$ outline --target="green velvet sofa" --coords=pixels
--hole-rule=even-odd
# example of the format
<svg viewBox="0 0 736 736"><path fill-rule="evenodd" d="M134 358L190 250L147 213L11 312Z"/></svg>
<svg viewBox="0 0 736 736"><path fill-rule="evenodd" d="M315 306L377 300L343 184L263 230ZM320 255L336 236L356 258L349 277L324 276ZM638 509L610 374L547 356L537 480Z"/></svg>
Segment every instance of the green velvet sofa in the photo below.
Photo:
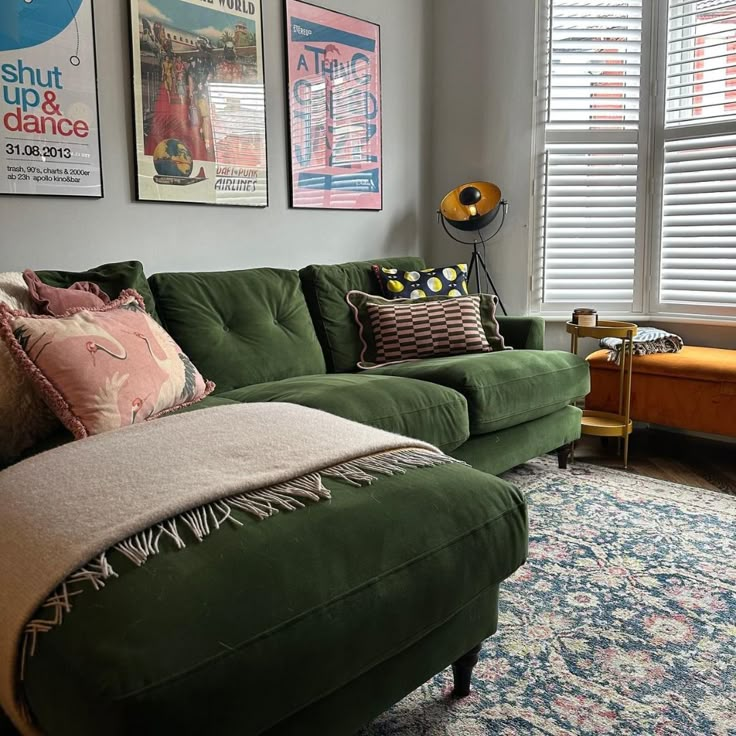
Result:
<svg viewBox="0 0 736 736"><path fill-rule="evenodd" d="M101 592L79 597L63 625L48 634L26 668L25 688L30 709L42 732L51 736L200 733L279 736L348 736L441 669L454 662L456 694L465 695L481 642L496 631L499 585L527 559L527 517L523 495L494 475L543 453L566 447L580 435L580 412L570 403L589 392L587 363L568 353L543 351L543 322L533 318L499 318L501 330L512 352L446 358L389 366L363 373L354 369L361 349L345 295L351 288L376 292L370 262L308 267L300 272L265 268L217 273L162 273L146 278L141 265L132 261L79 273L41 271L45 283L64 287L79 279L95 281L113 297L126 286L138 289L148 306L207 378L217 382L217 392L190 410L243 402L293 402L433 443L466 463L413 471L380 479L367 490L332 482L333 500L261 523L243 516L244 529L222 531L200 545L156 556L144 568L128 570ZM380 259L383 265L414 270L425 265L417 258Z"/></svg>

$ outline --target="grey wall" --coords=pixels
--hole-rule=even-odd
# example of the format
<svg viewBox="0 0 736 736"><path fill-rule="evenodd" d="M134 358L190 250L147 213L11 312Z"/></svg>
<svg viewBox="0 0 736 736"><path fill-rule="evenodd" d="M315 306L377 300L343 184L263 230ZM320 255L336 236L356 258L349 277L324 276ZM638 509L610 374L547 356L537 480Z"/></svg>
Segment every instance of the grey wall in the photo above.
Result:
<svg viewBox="0 0 736 736"><path fill-rule="evenodd" d="M95 4L105 197L101 200L50 199L0 196L0 272L28 267L78 269L116 260L141 259L149 273L165 270L212 270L261 266L296 267L315 262L339 262L393 253L418 253L428 204L429 67L431 4L425 0L319 0L325 6L377 22L382 26L382 51L384 136L384 211L380 213L295 211L288 208L286 113L285 102L283 0L263 0L271 207L265 210L134 202L132 107L130 89L128 3L121 0L104 0Z"/></svg>
<svg viewBox="0 0 736 736"><path fill-rule="evenodd" d="M527 310L529 271L530 178L533 107L535 0L464 0L460 3L438 0L435 4L435 19L433 31L434 69L434 102L432 203L435 210L447 191L467 181L489 180L499 185L510 204L509 216L502 232L488 246L489 266L499 292L510 313L523 313ZM429 260L436 263L468 260L470 249L453 243L439 226L435 226L428 237Z"/></svg>

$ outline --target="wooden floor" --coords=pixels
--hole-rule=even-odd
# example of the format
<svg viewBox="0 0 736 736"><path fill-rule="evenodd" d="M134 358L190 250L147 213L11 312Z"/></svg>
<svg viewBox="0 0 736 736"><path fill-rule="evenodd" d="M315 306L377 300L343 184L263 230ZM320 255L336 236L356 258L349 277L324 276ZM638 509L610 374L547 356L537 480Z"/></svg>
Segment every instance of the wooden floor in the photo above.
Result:
<svg viewBox="0 0 736 736"><path fill-rule="evenodd" d="M636 429L631 436L629 452L629 472L682 484L720 491L736 496L736 444L698 438L666 431L649 429ZM611 439L605 447L599 438L585 437L576 445L575 456L577 461L617 468L622 468L622 462L616 451L618 441Z"/></svg>

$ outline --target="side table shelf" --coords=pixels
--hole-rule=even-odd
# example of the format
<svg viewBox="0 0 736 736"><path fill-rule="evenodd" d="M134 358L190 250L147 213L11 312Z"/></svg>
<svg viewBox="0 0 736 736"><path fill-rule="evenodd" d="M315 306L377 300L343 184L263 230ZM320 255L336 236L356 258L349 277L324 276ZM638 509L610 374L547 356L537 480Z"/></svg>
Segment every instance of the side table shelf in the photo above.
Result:
<svg viewBox="0 0 736 736"><path fill-rule="evenodd" d="M568 321L565 329L571 336L571 352L577 353L579 337L588 337L599 339L607 337L619 338L623 341L620 349L619 408L618 413L613 413L588 410L583 410L582 427L582 434L604 437L617 437L623 440L624 447L623 462L626 469L628 464L628 449L629 437L633 430L633 423L630 417L630 409L633 355L633 339L638 331L638 326L632 323L600 320L595 327L580 326Z"/></svg>

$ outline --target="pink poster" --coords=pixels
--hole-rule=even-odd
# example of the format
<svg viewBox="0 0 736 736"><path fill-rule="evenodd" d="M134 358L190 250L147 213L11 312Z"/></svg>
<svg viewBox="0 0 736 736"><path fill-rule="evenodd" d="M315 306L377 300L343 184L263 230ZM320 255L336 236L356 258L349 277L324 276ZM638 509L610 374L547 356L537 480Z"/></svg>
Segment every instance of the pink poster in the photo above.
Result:
<svg viewBox="0 0 736 736"><path fill-rule="evenodd" d="M287 19L288 81L290 124L292 206L298 208L382 210L382 146L380 48L380 28L376 24L322 8L297 0L287 0Z"/></svg>

